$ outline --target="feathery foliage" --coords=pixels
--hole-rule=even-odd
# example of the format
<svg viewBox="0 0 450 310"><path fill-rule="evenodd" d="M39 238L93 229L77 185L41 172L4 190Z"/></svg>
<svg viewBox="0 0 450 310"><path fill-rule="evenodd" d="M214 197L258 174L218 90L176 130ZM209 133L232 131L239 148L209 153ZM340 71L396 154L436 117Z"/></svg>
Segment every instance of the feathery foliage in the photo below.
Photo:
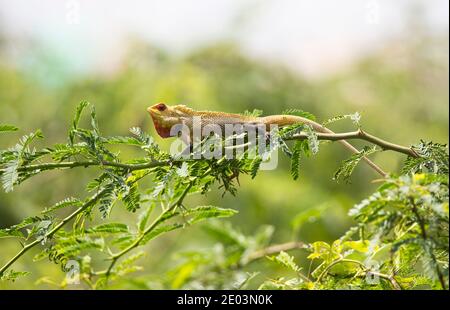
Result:
<svg viewBox="0 0 450 310"><path fill-rule="evenodd" d="M271 239L275 229L271 226L263 226L251 236L246 235L219 219L234 216L237 210L212 206L190 206L188 196L192 194L205 194L216 188L226 194L236 195L238 190L238 175L247 175L254 179L269 155L279 149L289 156L291 163L291 174L294 181L300 177L301 158L317 154L321 142L311 126L299 124L286 127L277 132L270 133L270 147L263 156L251 157L248 149L235 159L181 159L162 151L152 138L137 126L130 129L132 136L102 137L95 110L91 107L89 128L80 127L80 121L90 104L84 100L78 106L68 133L68 142L37 150L32 147L34 140L43 136L39 130L21 138L15 146L0 152L0 176L3 189L9 192L26 180L49 170L83 167L94 167L98 174L85 186L91 197L70 197L42 210L40 215L26 218L20 223L0 230L0 238L15 238L22 244L22 251L0 268L0 280L15 280L29 271L15 271L10 267L32 247L42 248L35 260L46 259L61 266L63 273L75 263L78 267L82 284L93 289L107 287L115 280L142 269L137 262L145 256L144 246L176 230L189 230L190 226L202 223L203 230L218 243L214 250L198 250L179 254L179 264L167 272L168 276L157 284L159 288L244 289L251 283L257 283L260 289L324 289L347 288L382 289L448 288L448 148L444 145L423 141L412 149L419 155L407 159L400 176L390 175L375 193L351 209L349 214L357 224L333 243L317 241L310 244L294 241L272 246ZM348 181L361 159L375 153L379 148L366 146L341 164L333 178ZM244 272L245 267L267 257L270 263L279 265L290 276L274 277L264 274L264 270L256 272ZM141 148L142 157L125 161L109 148L114 144ZM325 208L320 206L297 215L291 223L295 232L311 218L320 218ZM136 222L132 224L109 220L117 207L133 214ZM310 270L300 268L296 256L287 252L294 250L309 252ZM298 110L289 110L284 113L314 119L314 115ZM335 117L326 123L350 117L359 128L359 114ZM11 125L0 125L0 132L13 132L18 129ZM300 132L305 137L290 144L289 139ZM68 280L63 280L60 285L65 288ZM259 115L261 110L246 115Z"/></svg>

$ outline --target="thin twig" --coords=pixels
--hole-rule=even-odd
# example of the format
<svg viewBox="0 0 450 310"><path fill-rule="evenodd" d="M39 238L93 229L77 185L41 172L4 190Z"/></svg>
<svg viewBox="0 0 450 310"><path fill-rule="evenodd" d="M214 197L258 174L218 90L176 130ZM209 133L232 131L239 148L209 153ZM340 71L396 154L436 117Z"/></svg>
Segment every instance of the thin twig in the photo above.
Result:
<svg viewBox="0 0 450 310"><path fill-rule="evenodd" d="M81 167L100 166L106 166L120 168L130 171L140 170L170 165L176 162L188 161L189 159L185 160L177 159L178 160L155 161L139 164L129 164L107 161L95 161L89 160L87 161L71 162L47 163L33 164L22 166L17 168L17 172L41 171ZM358 139L367 141L379 146L384 150L390 150L405 154L416 158L420 156L415 152L413 148L399 145L381 139L361 130L356 131L343 133L316 133L318 140L325 140L333 141ZM308 135L304 133L300 133L283 139L288 140L301 140L308 139ZM0 169L0 175L4 174L4 169Z"/></svg>
<svg viewBox="0 0 450 310"><path fill-rule="evenodd" d="M22 166L17 168L17 171L21 172L30 171L43 171L57 169L74 168L79 167L102 166L106 166L120 168L132 171L152 168L157 167L170 165L173 162L169 161L152 161L147 163L137 164L126 164L117 162L105 161L100 162L98 161L81 161L77 162L71 162L49 163L35 164ZM0 174L4 171L0 170Z"/></svg>
<svg viewBox="0 0 450 310"><path fill-rule="evenodd" d="M129 164L107 161L100 162L96 161L63 162L57 163L46 163L27 165L16 168L18 172L31 171L43 171L57 169L97 166L107 166L125 169L131 171L139 170L171 165L174 161L168 160L166 161L152 161L148 163L138 164ZM357 131L341 133L316 133L318 140L325 140L333 141L358 139L367 141L379 146L384 150L390 150L405 154L416 158L420 156L411 147L407 147L395 144L374 136L362 130L357 130ZM300 133L283 139L288 140L303 140L308 138L308 135L304 133ZM0 176L4 173L4 169L0 169ZM186 161L179 159L175 161L179 162Z"/></svg>
<svg viewBox="0 0 450 310"><path fill-rule="evenodd" d="M380 138L374 136L362 130L357 130L357 131L341 133L317 133L317 138L320 140L327 140L331 141L348 140L355 139L364 140L372 143L379 146L384 150L389 150L394 151L405 154L409 156L416 158L420 156L410 147L407 147L392 143L384 140ZM300 133L286 138L286 140L301 140L308 139L308 134Z"/></svg>

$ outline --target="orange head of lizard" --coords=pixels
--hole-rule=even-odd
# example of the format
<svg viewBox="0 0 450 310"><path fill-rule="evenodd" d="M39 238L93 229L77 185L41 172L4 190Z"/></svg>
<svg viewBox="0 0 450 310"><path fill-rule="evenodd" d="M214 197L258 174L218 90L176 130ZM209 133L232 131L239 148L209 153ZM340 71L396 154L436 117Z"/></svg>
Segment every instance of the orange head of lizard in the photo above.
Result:
<svg viewBox="0 0 450 310"><path fill-rule="evenodd" d="M155 128L157 132L162 138L167 138L172 136L170 132L172 127L181 124L185 118L189 116L188 113L190 109L184 106L179 105L175 106L169 106L163 103L157 103L147 109L154 123Z"/></svg>

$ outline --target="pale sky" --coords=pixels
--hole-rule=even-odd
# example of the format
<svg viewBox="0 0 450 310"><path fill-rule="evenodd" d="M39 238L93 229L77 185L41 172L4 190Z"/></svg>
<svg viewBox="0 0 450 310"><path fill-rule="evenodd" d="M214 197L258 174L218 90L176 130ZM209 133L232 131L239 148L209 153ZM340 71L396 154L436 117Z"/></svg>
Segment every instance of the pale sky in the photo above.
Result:
<svg viewBox="0 0 450 310"><path fill-rule="evenodd" d="M125 40L131 36L140 38L167 49L174 54L183 54L196 47L225 39L232 39L240 43L245 52L254 57L285 63L304 74L317 75L337 69L377 46L385 40L394 39L405 30L405 21L413 3L420 3L425 21L432 31L439 33L448 33L449 0L318 0L314 1L294 0L158 0L148 1L122 0L0 0L0 31L15 43L20 38L30 38L56 52L76 70L83 72L91 70L108 70L120 61L126 47Z"/></svg>

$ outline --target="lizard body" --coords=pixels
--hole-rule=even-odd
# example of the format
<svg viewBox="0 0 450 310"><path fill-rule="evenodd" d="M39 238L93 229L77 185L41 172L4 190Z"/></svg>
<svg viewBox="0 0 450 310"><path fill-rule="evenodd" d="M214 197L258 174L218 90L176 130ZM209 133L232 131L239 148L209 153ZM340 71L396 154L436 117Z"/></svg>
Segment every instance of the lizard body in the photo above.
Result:
<svg viewBox="0 0 450 310"><path fill-rule="evenodd" d="M269 131L270 125L277 125L281 127L299 123L308 124L316 131L320 133L326 133L333 134L334 132L318 123L309 119L303 117L291 115L273 115L262 117L249 116L238 114L221 112L207 111L196 111L183 105L169 106L163 103L158 103L148 108L147 110L152 118L157 132L162 138L168 138L172 136L170 132L173 126L184 124L192 131L193 125L193 116L201 117L202 122L201 126L213 124L218 125L223 129L226 124L234 124L265 125ZM369 159L363 156L364 161L375 170L384 177L387 175L384 171ZM353 153L360 153L357 149L345 140L338 141Z"/></svg>

